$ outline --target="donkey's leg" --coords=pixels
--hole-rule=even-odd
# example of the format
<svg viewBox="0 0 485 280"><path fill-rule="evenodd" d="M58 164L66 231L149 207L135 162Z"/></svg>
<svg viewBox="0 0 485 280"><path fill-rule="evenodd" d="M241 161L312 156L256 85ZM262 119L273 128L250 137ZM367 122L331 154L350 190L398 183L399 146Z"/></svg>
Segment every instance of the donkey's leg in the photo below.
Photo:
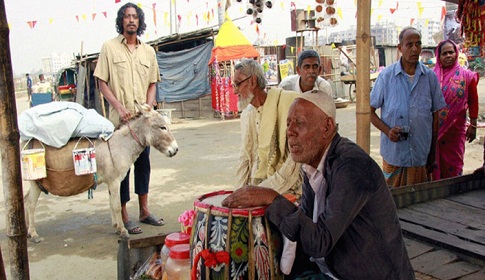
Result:
<svg viewBox="0 0 485 280"><path fill-rule="evenodd" d="M28 230L28 234L33 242L38 243L45 240L39 236L36 231L35 226L35 210L41 190L37 185L36 181L23 181L25 185L29 185L29 190L25 196L24 201L27 219Z"/></svg>
<svg viewBox="0 0 485 280"><path fill-rule="evenodd" d="M120 192L119 188L120 184L120 180L115 180L112 182L108 183L108 187L110 200L110 207L111 213L112 223L116 228L116 233L121 235L121 237L125 238L129 238L129 234L123 223L121 213L121 209Z"/></svg>

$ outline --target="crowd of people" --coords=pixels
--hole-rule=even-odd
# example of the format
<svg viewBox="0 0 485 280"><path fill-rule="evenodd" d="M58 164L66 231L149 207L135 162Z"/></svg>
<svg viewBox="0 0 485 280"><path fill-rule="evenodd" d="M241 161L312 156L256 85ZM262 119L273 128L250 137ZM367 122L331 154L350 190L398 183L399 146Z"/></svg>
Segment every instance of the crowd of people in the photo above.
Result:
<svg viewBox="0 0 485 280"><path fill-rule="evenodd" d="M371 123L381 131L380 147L383 160L382 167L357 145L338 132L336 110L331 87L319 74L322 69L319 54L314 50L302 51L297 58L297 74L286 78L277 87L267 90L267 67L252 59L242 59L234 68L233 85L234 93L238 95L241 114L241 147L234 192L221 203L226 208L268 206L265 216L276 226L283 237L283 258L280 269L291 279L414 279L414 274L403 239L396 208L389 187L396 187L460 175L463 168L464 142L475 140L478 113L477 74L458 66L458 47L451 41L441 42L436 50L437 63L434 72L419 61L421 50L421 32L415 28L407 27L400 32L398 48L402 55L398 61L384 69L379 75L371 93ZM155 103L156 83L161 80L154 49L138 38L146 29L144 11L134 3L127 3L119 9L116 24L118 36L104 43L101 49L94 74L99 84L100 91L110 104L109 119L116 127L135 115L135 102ZM149 146L134 163L134 186L139 202L139 222L157 226L163 225L164 221L150 212L148 206L150 174ZM131 235L143 232L139 224L129 217L126 205L130 199L129 170L120 187L123 223ZM471 120L467 124L467 111Z"/></svg>

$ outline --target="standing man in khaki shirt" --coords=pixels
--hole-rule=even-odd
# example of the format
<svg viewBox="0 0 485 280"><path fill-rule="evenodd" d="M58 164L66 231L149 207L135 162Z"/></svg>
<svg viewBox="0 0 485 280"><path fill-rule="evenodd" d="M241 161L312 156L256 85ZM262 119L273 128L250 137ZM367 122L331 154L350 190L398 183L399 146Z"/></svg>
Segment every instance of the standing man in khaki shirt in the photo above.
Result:
<svg viewBox="0 0 485 280"><path fill-rule="evenodd" d="M98 79L100 91L110 104L109 113L109 119L116 127L123 122L128 122L135 113L135 101L152 105L155 101L156 83L160 81L160 74L155 52L153 48L139 40L137 36L143 34L146 28L144 12L136 5L128 2L119 9L116 21L116 28L119 35L103 44L95 71L94 76ZM134 172L135 191L139 199L139 221L156 226L162 226L165 222L151 214L148 209L148 192L151 168L149 158L150 149L148 146L134 163ZM130 220L125 204L130 200L129 179L130 170L121 183L120 191L122 210L122 218L125 226L130 234L136 234L143 233L141 229L134 221Z"/></svg>

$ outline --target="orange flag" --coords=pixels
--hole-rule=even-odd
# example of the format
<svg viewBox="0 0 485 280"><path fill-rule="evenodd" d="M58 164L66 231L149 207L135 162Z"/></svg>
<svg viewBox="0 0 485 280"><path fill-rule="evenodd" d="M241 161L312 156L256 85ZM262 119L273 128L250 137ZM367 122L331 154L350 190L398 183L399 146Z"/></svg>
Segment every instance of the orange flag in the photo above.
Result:
<svg viewBox="0 0 485 280"><path fill-rule="evenodd" d="M447 11L445 6L443 6L441 12L441 20L443 20L446 15Z"/></svg>
<svg viewBox="0 0 485 280"><path fill-rule="evenodd" d="M415 19L413 18L411 18L410 21L410 26L412 26Z"/></svg>

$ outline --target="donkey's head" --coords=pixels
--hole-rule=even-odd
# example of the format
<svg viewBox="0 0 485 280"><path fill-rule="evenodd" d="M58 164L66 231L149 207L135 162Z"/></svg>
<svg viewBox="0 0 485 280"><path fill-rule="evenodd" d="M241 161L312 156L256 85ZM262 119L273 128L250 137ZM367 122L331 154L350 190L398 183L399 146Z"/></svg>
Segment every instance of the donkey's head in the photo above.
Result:
<svg viewBox="0 0 485 280"><path fill-rule="evenodd" d="M167 117L162 115L156 111L150 106L146 104L141 105L135 104L137 110L141 115L136 119L139 119L141 127L137 127L137 134L143 134L138 137L143 137L147 146L151 146L155 148L169 157L175 156L178 151L178 146L176 141L173 135L170 131L167 125L168 121Z"/></svg>

